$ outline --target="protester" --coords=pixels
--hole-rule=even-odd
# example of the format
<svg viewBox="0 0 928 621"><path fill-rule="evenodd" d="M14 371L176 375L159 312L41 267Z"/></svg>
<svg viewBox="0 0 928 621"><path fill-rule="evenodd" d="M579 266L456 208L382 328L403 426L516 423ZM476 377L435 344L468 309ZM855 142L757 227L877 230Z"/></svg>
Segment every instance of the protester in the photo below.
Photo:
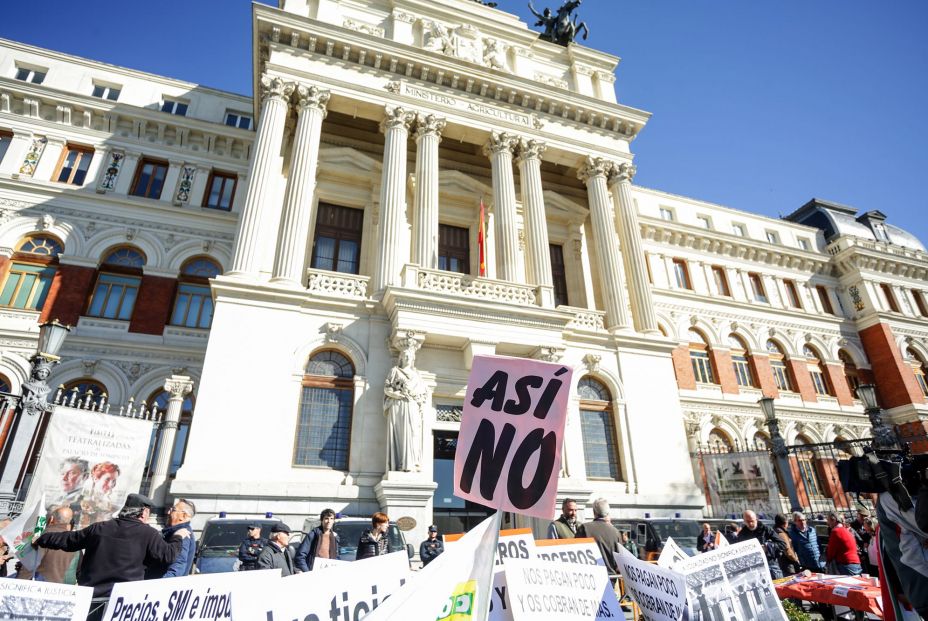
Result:
<svg viewBox="0 0 928 621"><path fill-rule="evenodd" d="M741 529L739 525L735 522L732 522L725 526L724 530L723 535L730 544L736 543L738 535Z"/></svg>
<svg viewBox="0 0 928 621"><path fill-rule="evenodd" d="M159 563L168 564L174 561L182 548L183 540L190 536L190 530L178 530L170 541L164 541L159 533L147 524L153 503L150 499L139 494L129 494L124 506L115 519L92 524L80 530L60 532L45 532L32 544L37 547L74 552L84 549L84 554L78 574L78 585L94 587L94 597L105 597L109 595L114 583L143 580L146 566Z"/></svg>
<svg viewBox="0 0 928 621"><path fill-rule="evenodd" d="M820 551L815 528L809 525L804 514L797 511L792 514L793 522L787 530L794 550L799 560L801 569L820 574L824 569L824 564L820 557Z"/></svg>
<svg viewBox="0 0 928 621"><path fill-rule="evenodd" d="M359 540L356 555L356 560L360 560L386 554L388 551L388 539L386 535L389 525L389 519L387 515L381 512L377 512L372 515L372 528L363 532Z"/></svg>
<svg viewBox="0 0 928 621"><path fill-rule="evenodd" d="M9 545L0 537L0 577L7 577L7 564L14 556L11 551ZM10 524L11 520L8 519L0 520L0 531Z"/></svg>
<svg viewBox="0 0 928 621"><path fill-rule="evenodd" d="M871 537L866 528L866 522L871 519L871 513L865 508L860 506L857 510L856 518L847 525L849 529L854 536L858 553L864 573L871 573L868 570L867 552L870 543Z"/></svg>
<svg viewBox="0 0 928 621"><path fill-rule="evenodd" d="M162 529L162 536L166 542L171 539L178 530L186 529L191 535L184 540L181 550L173 562L169 564L161 564L149 566L146 570L146 579L168 578L186 576L190 574L196 553L196 542L190 522L195 515L195 507L192 502L184 499L178 499L168 511L168 526Z"/></svg>
<svg viewBox="0 0 928 621"><path fill-rule="evenodd" d="M443 542L438 537L438 531L437 526L433 525L428 528L428 538L420 544L420 557L424 567L444 552Z"/></svg>
<svg viewBox="0 0 928 621"><path fill-rule="evenodd" d="M841 575L860 575L862 571L860 559L857 550L857 543L852 532L847 527L843 516L835 512L830 512L826 518L831 532L826 550L826 560L829 564L830 569Z"/></svg>
<svg viewBox="0 0 928 621"><path fill-rule="evenodd" d="M707 552L716 549L715 540L715 536L712 531L710 524L704 523L702 526L702 530L697 539L697 551L701 553Z"/></svg>
<svg viewBox="0 0 928 621"><path fill-rule="evenodd" d="M577 519L577 504L575 500L568 498L562 504L562 513L560 517L550 523L547 533L548 539L570 539L576 537L578 528L580 524Z"/></svg>
<svg viewBox="0 0 928 621"><path fill-rule="evenodd" d="M302 572L312 571L315 558L338 559L339 538L333 529L336 516L335 511L327 508L320 513L320 525L312 530L303 540L298 547L295 557L295 563L298 570Z"/></svg>
<svg viewBox="0 0 928 621"><path fill-rule="evenodd" d="M787 516L783 514L777 514L775 517L774 533L785 543L785 548L784 552L779 559L780 566L783 572L784 576L790 576L800 572L800 561L793 547L789 533L787 531Z"/></svg>
<svg viewBox="0 0 928 621"><path fill-rule="evenodd" d="M783 578L778 558L785 552L785 544L774 532L771 528L759 521L755 512L747 509L743 514L744 525L739 532L735 542L740 542L755 539L759 542L764 551L768 563L770 574L773 579Z"/></svg>
<svg viewBox="0 0 928 621"><path fill-rule="evenodd" d="M867 518L864 522L864 527L869 537L869 542L865 556L868 566L864 572L872 576L878 575L879 565L879 543L877 534L879 529L876 518ZM862 557L862 561L865 559Z"/></svg>
<svg viewBox="0 0 928 621"><path fill-rule="evenodd" d="M263 549L268 544L268 540L261 537L261 524L253 523L248 526L247 536L240 545L238 553L238 557L240 561L239 571L245 571L257 569L257 563Z"/></svg>
<svg viewBox="0 0 928 621"><path fill-rule="evenodd" d="M625 549L631 554L638 559L638 547L635 541L631 537L630 531L620 531L620 542Z"/></svg>
<svg viewBox="0 0 928 621"><path fill-rule="evenodd" d="M263 549L259 556L257 563L257 569L280 569L283 577L289 576L296 573L294 561L288 546L291 532L286 524L278 522L271 529L271 535L267 545Z"/></svg>
<svg viewBox="0 0 928 621"><path fill-rule="evenodd" d="M17 572L16 578L20 579L42 581L63 584L74 584L73 575L69 576L71 567L77 559L77 553L59 550L47 550L33 573L22 566ZM48 512L45 532L59 533L71 531L74 514L71 508L65 505Z"/></svg>
<svg viewBox="0 0 928 621"><path fill-rule="evenodd" d="M620 572L613 553L620 551L621 541L618 530L612 525L608 519L610 508L608 500L600 498L593 502L594 520L583 524L577 529L577 538L592 537L599 547L607 568L610 578L614 579Z"/></svg>

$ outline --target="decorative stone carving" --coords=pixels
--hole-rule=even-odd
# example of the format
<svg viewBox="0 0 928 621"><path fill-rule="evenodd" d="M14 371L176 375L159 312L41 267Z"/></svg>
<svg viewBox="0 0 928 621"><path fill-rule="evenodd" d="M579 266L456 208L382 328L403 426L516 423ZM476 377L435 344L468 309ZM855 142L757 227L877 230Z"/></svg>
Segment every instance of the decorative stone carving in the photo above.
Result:
<svg viewBox="0 0 928 621"><path fill-rule="evenodd" d="M385 89L389 92L393 94L399 94L402 88L402 83L399 81L390 81L385 85Z"/></svg>
<svg viewBox="0 0 928 621"><path fill-rule="evenodd" d="M540 72L535 71L534 76L535 81L557 88L564 89L569 89L568 81Z"/></svg>
<svg viewBox="0 0 928 621"><path fill-rule="evenodd" d="M47 143L47 139L43 137L37 137L32 140L30 147L25 156L22 164L19 170L20 175L32 176Z"/></svg>
<svg viewBox="0 0 928 621"><path fill-rule="evenodd" d="M38 230L47 230L51 229L54 225L55 219L51 214L45 214L39 218L36 225Z"/></svg>
<svg viewBox="0 0 928 621"><path fill-rule="evenodd" d="M494 38L486 38L484 41L483 60L483 64L489 68L504 71L508 71L508 66L506 54L506 45Z"/></svg>
<svg viewBox="0 0 928 621"><path fill-rule="evenodd" d="M83 368L83 374L88 377L93 377L98 361L91 359L81 360L82 370Z"/></svg>
<svg viewBox="0 0 928 621"><path fill-rule="evenodd" d="M487 155L496 155L508 151L510 156L518 142L518 138L511 134L503 132L496 132L492 132L489 140L484 147L484 153Z"/></svg>
<svg viewBox="0 0 928 621"><path fill-rule="evenodd" d="M598 176L606 176L613 169L613 164L609 161L603 158L598 158L588 157L585 162L578 171L578 178L586 184L592 178Z"/></svg>
<svg viewBox="0 0 928 621"><path fill-rule="evenodd" d="M544 143L533 139L521 139L518 144L518 153L516 157L516 163L518 164L525 160L536 159L540 159L546 151L547 147Z"/></svg>
<svg viewBox="0 0 928 621"><path fill-rule="evenodd" d="M368 280L366 277L355 276L348 274L338 274L318 271L311 271L308 278L307 289L312 294L357 299L367 299Z"/></svg>
<svg viewBox="0 0 928 621"><path fill-rule="evenodd" d="M384 391L384 412L387 419L388 432L387 471L418 472L421 468L422 446L422 433L424 413L428 398L428 387L415 366L415 356L422 342L412 333L393 341L399 352L396 366L392 368L385 382Z"/></svg>
<svg viewBox="0 0 928 621"><path fill-rule="evenodd" d="M417 16L411 13L403 11L394 11L392 15L395 22L399 22L404 23L411 24L415 22L417 18Z"/></svg>
<svg viewBox="0 0 928 621"><path fill-rule="evenodd" d="M454 50L450 29L443 26L437 22L433 21L423 22L423 48L427 51L435 52L453 56Z"/></svg>
<svg viewBox="0 0 928 621"><path fill-rule="evenodd" d="M600 365L602 357L599 355L591 354L587 354L581 359L588 373L593 374L597 374L600 369Z"/></svg>
<svg viewBox="0 0 928 621"><path fill-rule="evenodd" d="M29 381L22 384L22 396L20 402L21 411L27 416L33 416L41 414L49 410L50 406L47 401L51 388L47 385L46 381L51 372L51 367L55 362L36 355L33 360L33 366Z"/></svg>
<svg viewBox="0 0 928 621"><path fill-rule="evenodd" d="M283 100L285 102L289 99L294 90L295 86L293 83L283 81L281 78L264 75L260 79L261 99L263 100L269 97Z"/></svg>
<svg viewBox="0 0 928 621"><path fill-rule="evenodd" d="M416 139L429 135L436 135L440 140L441 134L447 123L445 119L431 114L419 114L416 119L416 128L415 135Z"/></svg>
<svg viewBox="0 0 928 621"><path fill-rule="evenodd" d="M387 106L386 109L385 117L381 123L381 131L385 132L389 129L405 126L407 130L415 118L415 114L402 107Z"/></svg>
<svg viewBox="0 0 928 621"><path fill-rule="evenodd" d="M859 288L855 285L853 285L848 288L848 292L854 305L855 310L859 312L865 310L865 305L862 299Z"/></svg>
<svg viewBox="0 0 928 621"><path fill-rule="evenodd" d="M323 327L324 336L326 343L333 343L338 342L343 333L344 326L340 324L332 322L327 322Z"/></svg>
<svg viewBox="0 0 928 621"><path fill-rule="evenodd" d="M374 25L358 21L351 18L346 18L342 24L345 28L373 36L378 37L384 37L385 32L384 28Z"/></svg>
<svg viewBox="0 0 928 621"><path fill-rule="evenodd" d="M573 329L583 330L593 332L602 332L605 328L605 322L603 313L596 311L578 311L568 326Z"/></svg>
<svg viewBox="0 0 928 621"><path fill-rule="evenodd" d="M627 163L613 165L610 175L610 184L616 183L627 182L631 183L637 171L636 167L634 165Z"/></svg>
<svg viewBox="0 0 928 621"><path fill-rule="evenodd" d="M509 303L525 306L532 306L537 305L535 287L512 283L473 278L469 276L440 271L420 270L419 275L419 288L435 292Z"/></svg>
<svg viewBox="0 0 928 621"><path fill-rule="evenodd" d="M197 170L196 166L190 165L184 165L181 170L177 191L174 198L173 204L177 205L181 205L189 202L190 195Z"/></svg>
<svg viewBox="0 0 928 621"><path fill-rule="evenodd" d="M298 85L294 88L298 109L313 108L320 110L324 118L327 113L327 105L331 96L330 91L322 89L312 85Z"/></svg>
<svg viewBox="0 0 928 621"><path fill-rule="evenodd" d="M565 352L564 348L545 346L540 346L532 353L532 358L538 360L555 363L560 362Z"/></svg>

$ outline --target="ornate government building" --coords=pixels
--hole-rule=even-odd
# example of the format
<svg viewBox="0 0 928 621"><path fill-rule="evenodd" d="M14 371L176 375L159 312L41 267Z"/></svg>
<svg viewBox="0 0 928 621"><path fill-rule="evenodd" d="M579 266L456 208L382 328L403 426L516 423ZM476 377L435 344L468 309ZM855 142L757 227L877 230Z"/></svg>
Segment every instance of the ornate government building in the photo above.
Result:
<svg viewBox="0 0 928 621"><path fill-rule="evenodd" d="M617 58L588 48L545 41L517 17L470 0L281 0L279 8L254 5L254 99L7 41L0 41L0 377L6 392L19 392L42 319L57 318L74 326L52 380L80 399L164 402L163 380L173 374L191 379L173 453L171 494L196 500L201 515L276 513L296 526L325 507L363 516L377 510L417 519L415 541L431 522L450 532L468 526L486 513L451 494L451 468L471 357L492 354L558 361L576 368L559 494L587 502L605 495L618 515L700 515L706 502L690 459L701 444L746 445L768 441L757 399L774 396L786 442L809 444L870 436L869 423L852 387L873 381L893 423L919 423L927 415L928 257L922 244L876 211L863 213L816 198L779 220L634 185L633 144L651 116L615 99ZM409 472L388 471L384 387L401 343L415 348L415 365L427 385L421 464Z"/></svg>

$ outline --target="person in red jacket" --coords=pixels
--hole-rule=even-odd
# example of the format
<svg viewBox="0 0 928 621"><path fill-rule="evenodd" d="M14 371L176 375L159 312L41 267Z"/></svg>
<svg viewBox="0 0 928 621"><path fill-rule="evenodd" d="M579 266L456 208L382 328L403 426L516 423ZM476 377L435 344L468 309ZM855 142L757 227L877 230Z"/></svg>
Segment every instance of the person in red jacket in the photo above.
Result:
<svg viewBox="0 0 928 621"><path fill-rule="evenodd" d="M843 516L832 511L826 518L830 529L829 541L826 550L826 559L829 564L833 563L840 575L860 575L862 571L860 560L857 550L857 544L854 535L845 524L845 520Z"/></svg>

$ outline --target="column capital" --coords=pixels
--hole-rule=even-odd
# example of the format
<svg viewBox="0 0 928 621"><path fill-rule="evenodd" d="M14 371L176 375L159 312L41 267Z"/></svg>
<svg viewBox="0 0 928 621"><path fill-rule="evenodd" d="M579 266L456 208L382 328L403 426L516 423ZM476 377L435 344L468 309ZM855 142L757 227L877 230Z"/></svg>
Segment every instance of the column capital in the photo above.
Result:
<svg viewBox="0 0 928 621"><path fill-rule="evenodd" d="M587 184L595 177L605 177L609 174L610 170L613 166L613 163L603 158L599 158L587 157L585 162L578 171L577 175L580 180Z"/></svg>
<svg viewBox="0 0 928 621"><path fill-rule="evenodd" d="M540 160L547 148L546 143L532 139L526 139L524 138L519 140L518 149L518 154L516 159L517 164L530 160L536 159Z"/></svg>
<svg viewBox="0 0 928 621"><path fill-rule="evenodd" d="M294 89L298 111L301 112L306 109L315 109L321 111L324 116L327 114L327 105L331 96L330 91L322 89L313 85L309 85L297 84Z"/></svg>
<svg viewBox="0 0 928 621"><path fill-rule="evenodd" d="M633 164L627 163L614 164L609 174L609 185L625 182L631 183L638 169Z"/></svg>
<svg viewBox="0 0 928 621"><path fill-rule="evenodd" d="M492 132L489 140L485 145L483 150L485 155L495 155L507 152L511 156L515 147L518 143L518 139L515 135L503 132Z"/></svg>
<svg viewBox="0 0 928 621"><path fill-rule="evenodd" d="M435 136L440 139L441 135L447 124L446 119L430 114L425 114L419 113L416 119L416 130L415 135L416 139L426 136Z"/></svg>
<svg viewBox="0 0 928 621"><path fill-rule="evenodd" d="M286 82L278 77L263 75L260 80L261 96L262 101L268 98L277 99L286 103L294 91L295 84L291 82Z"/></svg>
<svg viewBox="0 0 928 621"><path fill-rule="evenodd" d="M192 392L193 386L193 381L189 376L177 375L172 375L165 380L164 386L164 390L168 392L171 399L182 399Z"/></svg>
<svg viewBox="0 0 928 621"><path fill-rule="evenodd" d="M382 121L380 127L381 131L385 133L387 130L401 128L408 130L415 117L414 113L402 107L396 106L387 106L385 109L385 117Z"/></svg>

